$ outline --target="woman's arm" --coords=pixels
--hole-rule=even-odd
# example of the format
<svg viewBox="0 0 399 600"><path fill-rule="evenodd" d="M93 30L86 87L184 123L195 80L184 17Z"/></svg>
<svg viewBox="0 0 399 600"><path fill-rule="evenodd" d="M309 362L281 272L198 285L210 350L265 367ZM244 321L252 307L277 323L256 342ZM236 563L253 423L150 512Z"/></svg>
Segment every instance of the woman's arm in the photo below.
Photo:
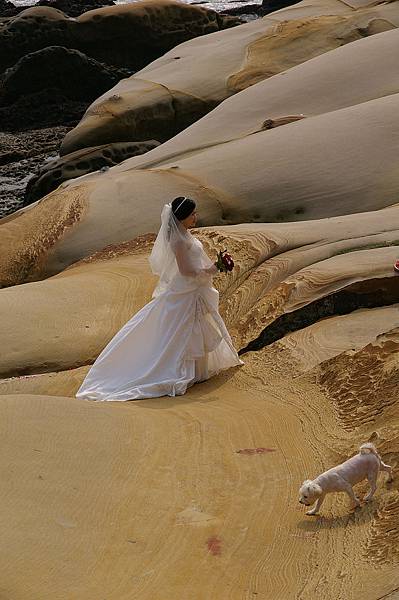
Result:
<svg viewBox="0 0 399 600"><path fill-rule="evenodd" d="M207 268L202 268L197 265L193 264L193 262L190 258L190 253L186 245L182 242L177 242L173 248L175 255L179 271L183 276L188 276L195 277L203 275L210 276L215 275L218 271L216 265L212 265Z"/></svg>

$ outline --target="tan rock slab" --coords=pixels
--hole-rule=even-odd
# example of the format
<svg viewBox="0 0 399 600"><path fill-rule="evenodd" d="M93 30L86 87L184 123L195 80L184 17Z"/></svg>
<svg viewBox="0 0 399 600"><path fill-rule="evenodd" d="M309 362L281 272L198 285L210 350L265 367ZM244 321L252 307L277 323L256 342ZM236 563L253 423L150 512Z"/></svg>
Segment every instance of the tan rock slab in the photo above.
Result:
<svg viewBox="0 0 399 600"><path fill-rule="evenodd" d="M81 148L118 141L135 141L152 138L163 141L171 137L208 112L227 97L249 86L333 49L367 36L398 27L399 21L399 10L396 3L371 5L362 1L355 10L342 2L327 2L302 2L247 24L186 42L178 46L131 77L123 80L92 103L78 126L68 133L62 145L61 152L67 154Z"/></svg>
<svg viewBox="0 0 399 600"><path fill-rule="evenodd" d="M2 560L2 587L17 600L29 594L42 599L75 597L90 600L139 597L143 600L201 599L206 597L242 599L254 592L267 598L319 593L328 600L339 596L343 588L349 600L354 600L365 590L375 598L389 592L395 584L397 568L390 560L378 564L378 547L383 543L381 534L387 520L379 513L389 509L392 494L381 481L376 497L380 512L370 505L351 515L346 500L339 496L326 500L322 518L309 519L297 501L297 488L305 475L313 475L353 451L358 440L342 429L329 403L316 387L305 383L289 389L259 369L260 363L255 360L240 371L194 387L184 398L125 403L90 403L69 398L24 395L2 396L0 402L3 450L0 456L0 471L3 483L2 536L7 551ZM367 555L367 561L353 558Z"/></svg>
<svg viewBox="0 0 399 600"><path fill-rule="evenodd" d="M241 222L277 222L320 219L346 214L372 211L398 203L396 197L399 187L399 173L395 166L398 128L399 93L388 96L251 135L164 163L159 168L133 169L128 160L104 173L89 175L72 181L38 202L0 221L0 281L5 285L36 279L56 273L75 261L109 244L117 244L141 234L158 231L160 211L164 203L183 193L194 198L198 203L201 225L225 225Z"/></svg>

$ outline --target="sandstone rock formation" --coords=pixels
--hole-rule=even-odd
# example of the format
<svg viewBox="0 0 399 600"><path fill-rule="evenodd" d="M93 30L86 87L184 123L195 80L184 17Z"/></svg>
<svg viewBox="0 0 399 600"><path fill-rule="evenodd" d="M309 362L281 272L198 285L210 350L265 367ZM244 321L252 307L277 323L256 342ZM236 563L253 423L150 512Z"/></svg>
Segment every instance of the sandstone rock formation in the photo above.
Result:
<svg viewBox="0 0 399 600"><path fill-rule="evenodd" d="M90 11L75 19L69 18L62 12L53 8L36 6L28 9L13 17L0 26L0 46L2 50L0 58L0 72L16 63L21 57L49 46L57 45L78 50L90 57L108 64L135 69L139 68L158 57L177 44L196 36L222 29L238 22L234 17L220 17L213 11L170 0L159 0L155 2L144 0L144 2L106 7Z"/></svg>
<svg viewBox="0 0 399 600"><path fill-rule="evenodd" d="M78 176L100 159L114 161L114 152L129 148L129 141L109 148L85 149L59 160L42 180L43 187L69 172L76 177L37 202L0 221L0 279L5 288L0 290L0 398L2 509L2 589L11 598L63 599L218 600L321 598L326 600L395 599L399 556L399 400L399 276L392 266L399 257L399 218L397 153L399 94L395 60L399 35L394 29L345 44L235 94L199 122L166 143L104 171ZM83 402L74 397L92 362L116 331L150 298L156 282L148 262L163 203L183 193L197 199L201 226L194 232L211 258L225 248L234 256L235 270L213 279L220 293L220 310L245 364L190 388L185 396L120 403ZM351 457L365 441L372 441L395 474L391 484L381 474L373 501L362 502L368 488L366 480L355 487L363 505L354 511L340 494L327 496L320 517L307 517L296 496L301 482ZM351 5L332 2L329 9L359 16L355 0ZM326 5L299 4L291 11L325 11ZM276 48L290 26L286 24L276 31ZM396 10L395 4L386 4L381 10Z"/></svg>
<svg viewBox="0 0 399 600"><path fill-rule="evenodd" d="M156 150L131 162L137 168L159 167L163 162L191 153L197 153L208 147L227 142L298 120L333 111L399 92L399 79L396 66L396 54L399 50L399 30L389 31L364 38L323 54L252 86L241 92L230 97L203 118L171 140L166 142Z"/></svg>
<svg viewBox="0 0 399 600"><path fill-rule="evenodd" d="M64 181L81 176L87 173L100 170L102 171L123 161L130 157L145 153L158 146L160 144L155 140L148 140L143 142L133 143L124 142L111 144L77 151L66 156L47 163L39 169L38 173L31 178L27 184L24 201L25 206L41 198L55 189Z"/></svg>
<svg viewBox="0 0 399 600"><path fill-rule="evenodd" d="M296 487L306 474L313 475L356 452L357 445L372 434L372 425L349 431L343 428L330 401L315 384L303 383L289 389L263 369L260 363L248 361L247 372L195 387L183 400L164 399L119 405L84 402L72 398L47 395L4 395L1 401L3 451L0 458L0 471L8 476L3 508L5 516L3 539L8 549L3 562L3 585L12 590L21 588L21 581L36 597L65 596L66 580L73 583L73 594L90 600L102 595L112 600L131 595L150 600L158 597L160 586L166 599L181 590L189 600L198 598L198 589L206 597L243 599L248 588L262 595L295 597L304 590L307 595L319 594L331 600L347 585L346 599L354 600L369 590L372 597L389 594L397 582L396 545L398 508L396 488L380 482L374 505L365 506L352 515L340 496L326 500L324 517L310 521L296 501ZM385 461L399 453L397 416L380 427L380 448ZM41 575L44 563L53 575L45 582ZM176 579L176 568L185 573L185 584ZM359 554L368 560L354 561Z"/></svg>
<svg viewBox="0 0 399 600"><path fill-rule="evenodd" d="M121 82L93 103L77 127L66 136L61 151L67 153L83 147L116 141L154 138L165 141L212 109L226 98L252 85L335 48L373 34L395 28L399 23L399 9L397 3L374 5L368 9L366 1L358 3L355 10L345 4L322 0L317 4L300 3L239 27L207 37L195 39L177 47L128 79Z"/></svg>
<svg viewBox="0 0 399 600"><path fill-rule="evenodd" d="M279 340L276 345L295 366L296 373L307 373L320 365L323 373L329 372L328 365L337 363L336 357L345 354L345 359L349 364L356 353L369 345L377 347L392 337L387 333L397 326L399 319L399 304L393 304L388 306L368 309L359 309L348 314L322 319L314 324L287 335ZM332 388L339 378L336 372L330 378ZM391 347L388 353L395 361L395 353L391 351L395 348ZM350 392L350 383L347 387L348 395ZM360 378L358 373L353 379ZM377 386L380 381L375 381ZM327 382L327 377L323 380ZM379 399L384 402L383 398Z"/></svg>
<svg viewBox="0 0 399 600"><path fill-rule="evenodd" d="M27 337L38 335L36 349L33 353L29 352L22 357L18 341L11 344L10 349L4 357L5 361L0 370L4 374L12 375L16 372L27 374L52 370L57 370L80 366L92 361L99 352L104 342L104 335L110 337L135 312L150 300L155 280L149 273L147 255L142 252L150 244L144 240L138 247L133 243L123 246L115 256L112 250L76 266L54 278L35 284L35 289L10 287L13 298L15 313L23 320L27 317L25 333ZM31 291L35 294L37 298L47 296L47 302L40 302L25 312ZM121 315L111 313L109 306L114 305L120 298L124 305ZM49 306L48 301L54 308L58 305L58 317L54 312L54 317L57 322L47 319ZM69 339L60 344L60 332L66 328L69 332ZM5 343L11 333L10 327L1 335ZM2 298L7 304L11 299L10 295L5 294ZM38 338L46 339L47 351ZM82 333L85 339L79 339L78 330ZM99 299L98 311L94 307ZM134 255L134 260L128 258L130 254ZM108 280L106 286L104 277Z"/></svg>
<svg viewBox="0 0 399 600"><path fill-rule="evenodd" d="M248 347L257 348L276 342L295 329L291 324L298 315L296 326L303 329L307 324L335 314L345 314L357 309L391 305L399 301L398 280L392 266L398 252L399 236L399 209L395 207L368 213L288 224L253 224L203 229L198 232L210 256L216 256L218 250L228 247L235 258L237 267L229 277L220 276L216 279L221 295L221 309L237 347L241 349ZM155 279L150 273L147 258L153 236L111 247L72 266L58 275L40 282L12 287L0 293L1 312L10 316L0 324L0 336L6 347L14 349L0 358L0 373L4 376L35 373L79 367L93 360L107 342L135 311L150 299ZM331 312L319 308L318 314L313 307L319 299L327 299L327 304L339 291L342 302ZM68 331L64 344L60 344L58 331ZM356 296L355 304L348 301L348 296ZM270 328L274 325L275 330L270 338ZM364 334L360 333L360 343L364 342ZM286 322L280 323L285 314Z"/></svg>
<svg viewBox="0 0 399 600"><path fill-rule="evenodd" d="M120 404L77 401L73 396L87 368L0 381L0 403L3 443L0 467L5 482L3 539L9 549L3 561L3 584L8 590L20 589L23 582L36 597L65 596L65 580L73 581L73 594L92 600L102 594L111 600L133 594L147 600L156 598L161 585L165 597L183 593L189 600L198 598L198 592L212 598L242 600L250 589L270 597L320 594L328 600L339 597L343 588L347 600L356 600L360 595L389 596L396 584L399 498L397 483L387 484L381 476L374 501L351 514L347 502L340 496L328 496L321 518L306 518L296 496L301 481L353 455L360 444L369 439L376 443L385 461L397 467L399 455L399 426L397 396L397 334L393 331L349 354L344 352L317 367L317 377L291 377L298 373L271 348L245 355L245 367L191 388L183 399L167 398ZM43 564L53 573L49 581L41 576ZM186 572L184 582L176 581L175 568ZM365 495L367 484L357 485L357 494ZM221 563L226 569L215 575Z"/></svg>
<svg viewBox="0 0 399 600"><path fill-rule="evenodd" d="M316 219L379 209L396 203L399 186L399 175L395 167L395 153L397 133L396 116L399 106L399 94L392 95L299 121L207 148L200 152L184 155L147 169L131 168L130 159L106 172L88 175L65 184L41 201L2 220L0 224L1 280L3 285L41 278L60 271L73 262L109 244L117 243L158 229L160 209L165 202L183 193L193 197L199 202L201 225L221 225L242 222L272 222Z"/></svg>
<svg viewBox="0 0 399 600"><path fill-rule="evenodd" d="M295 495L301 480L351 456L365 439L374 439L386 462L397 460L399 450L397 404L377 415L378 433L374 422L343 422L335 409L335 401L310 380L290 381L288 370L284 377L269 373L266 350L247 359L242 371L194 387L183 399L161 399L121 404L81 402L70 397L77 385L75 372L66 373L63 381L64 397L34 392L1 396L3 450L0 460L1 473L8 474L3 510L6 517L2 534L8 550L3 563L3 583L9 590L20 589L19 580L38 597L65 596L65 580L73 581L73 594L89 599L104 595L111 600L132 594L146 600L155 599L161 586L166 598L183 590L187 599L198 599L198 590L207 597L243 599L249 589L270 597L320 594L329 600L338 597L344 588L347 600L355 600L362 595L390 595L397 578L398 494L396 482L389 487L381 476L375 502L351 514L341 496L327 498L323 516L315 520L305 517ZM53 570L50 582L41 576L43 565ZM184 585L175 579L176 567L186 573ZM219 565L227 567L216 575ZM387 386L392 375L386 373ZM360 484L361 495L367 486Z"/></svg>

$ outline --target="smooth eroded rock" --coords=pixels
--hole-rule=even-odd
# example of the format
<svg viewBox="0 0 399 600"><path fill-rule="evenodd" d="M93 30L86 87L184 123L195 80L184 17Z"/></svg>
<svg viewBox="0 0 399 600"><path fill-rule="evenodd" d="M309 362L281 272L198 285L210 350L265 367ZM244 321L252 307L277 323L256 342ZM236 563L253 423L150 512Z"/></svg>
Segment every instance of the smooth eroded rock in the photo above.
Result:
<svg viewBox="0 0 399 600"><path fill-rule="evenodd" d="M343 4L325 1L309 5L306 1L277 12L269 16L214 35L189 41L175 48L128 79L118 84L94 102L88 109L80 123L66 136L61 149L61 153L68 153L82 147L126 139L144 139L153 138L165 141L204 115L225 99L248 87L329 51L373 34L395 28L399 23L399 7L397 3L363 7L354 10Z"/></svg>
<svg viewBox="0 0 399 600"><path fill-rule="evenodd" d="M200 151L169 158L161 164L140 169L134 166L135 158L127 160L103 173L90 174L63 184L39 202L21 210L0 222L0 272L3 285L41 278L60 271L73 262L103 247L158 229L160 212L164 203L182 194L193 197L197 201L200 218L199 225L226 225L245 222L270 222L303 221L375 210L395 204L399 188L399 174L395 166L398 129L396 116L399 109L399 93L256 133L226 143L204 148Z"/></svg>

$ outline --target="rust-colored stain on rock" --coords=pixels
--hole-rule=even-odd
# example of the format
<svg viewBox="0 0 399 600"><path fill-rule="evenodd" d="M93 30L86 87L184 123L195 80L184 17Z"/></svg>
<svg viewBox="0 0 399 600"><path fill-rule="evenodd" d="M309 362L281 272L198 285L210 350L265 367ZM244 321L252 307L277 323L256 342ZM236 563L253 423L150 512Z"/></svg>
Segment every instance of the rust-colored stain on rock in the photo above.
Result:
<svg viewBox="0 0 399 600"><path fill-rule="evenodd" d="M259 447L255 448L247 448L236 450L236 453L240 454L249 455L262 454L276 451L276 449L272 448Z"/></svg>
<svg viewBox="0 0 399 600"><path fill-rule="evenodd" d="M222 542L220 538L216 536L215 536L208 538L207 542L208 552L212 554L213 556L217 556L221 555L221 546Z"/></svg>

